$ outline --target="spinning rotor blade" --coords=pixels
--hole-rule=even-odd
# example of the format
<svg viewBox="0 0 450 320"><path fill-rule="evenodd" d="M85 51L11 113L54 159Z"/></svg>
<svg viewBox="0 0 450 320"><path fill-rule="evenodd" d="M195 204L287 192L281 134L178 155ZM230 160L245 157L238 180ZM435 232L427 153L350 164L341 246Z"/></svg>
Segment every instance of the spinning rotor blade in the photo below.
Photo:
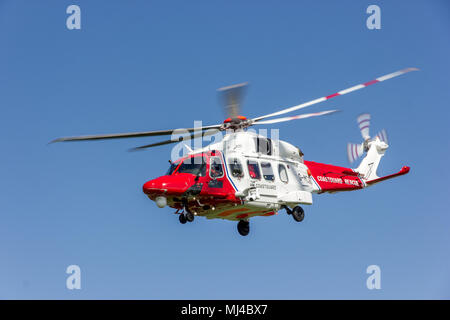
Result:
<svg viewBox="0 0 450 320"><path fill-rule="evenodd" d="M362 144L358 144L348 143L347 150L348 160L349 158L350 163L352 163L364 154L364 145Z"/></svg>
<svg viewBox="0 0 450 320"><path fill-rule="evenodd" d="M270 124L288 121L292 120L301 119L312 117L325 115L337 112L340 110L327 110L329 111L324 111L315 113L303 114L298 115L289 117L277 118L276 119L261 121L253 123L259 125L262 124Z"/></svg>
<svg viewBox="0 0 450 320"><path fill-rule="evenodd" d="M145 132L125 133L114 134L96 135L91 135L68 137L64 137L55 139L50 143L59 142L77 141L96 140L113 139L128 138L143 137L154 136L171 135L176 129L169 129L171 130L149 131ZM217 125L206 126L194 128L182 129L191 132L202 130L200 131L211 129L217 129L222 126L219 124Z"/></svg>
<svg viewBox="0 0 450 320"><path fill-rule="evenodd" d="M205 132L200 132L186 136L181 136L177 139L172 139L159 142L141 146L130 149L128 150L131 151L135 151L142 150L148 148L164 145L174 143L176 143L197 138L213 135L219 132L219 130L214 128L211 130L209 130Z"/></svg>
<svg viewBox="0 0 450 320"><path fill-rule="evenodd" d="M381 142L382 141L386 143L387 145L388 143L388 138L387 133L385 129L383 129L377 134L376 138L377 136Z"/></svg>
<svg viewBox="0 0 450 320"><path fill-rule="evenodd" d="M316 99L308 102L279 111L252 119L255 122L266 118L280 115L310 106L330 99L334 97L346 94L366 87L370 85L390 79L412 71L417 71L417 68L407 68L402 70L382 76L368 82L351 87L340 91L333 94Z"/></svg>
<svg viewBox="0 0 450 320"><path fill-rule="evenodd" d="M242 97L245 92L245 89L248 83L247 82L225 87L219 88L218 90L221 94L221 96L224 102L224 106L226 115L231 118L236 118L240 114Z"/></svg>
<svg viewBox="0 0 450 320"><path fill-rule="evenodd" d="M361 134L364 140L366 140L370 139L369 131L371 115L367 113L363 114L361 114L357 119L357 123L358 123Z"/></svg>

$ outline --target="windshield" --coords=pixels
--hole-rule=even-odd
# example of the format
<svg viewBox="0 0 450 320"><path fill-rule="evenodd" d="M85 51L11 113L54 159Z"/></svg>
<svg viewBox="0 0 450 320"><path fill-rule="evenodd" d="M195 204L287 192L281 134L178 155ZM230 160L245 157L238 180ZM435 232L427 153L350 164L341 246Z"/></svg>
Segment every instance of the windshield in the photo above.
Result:
<svg viewBox="0 0 450 320"><path fill-rule="evenodd" d="M172 175L172 174L179 164L179 162L175 163L172 163L169 168L165 175Z"/></svg>
<svg viewBox="0 0 450 320"><path fill-rule="evenodd" d="M188 158L183 161L180 166L176 172L179 173L188 173L200 176L205 176L206 174L206 159L202 157L196 157L192 158Z"/></svg>

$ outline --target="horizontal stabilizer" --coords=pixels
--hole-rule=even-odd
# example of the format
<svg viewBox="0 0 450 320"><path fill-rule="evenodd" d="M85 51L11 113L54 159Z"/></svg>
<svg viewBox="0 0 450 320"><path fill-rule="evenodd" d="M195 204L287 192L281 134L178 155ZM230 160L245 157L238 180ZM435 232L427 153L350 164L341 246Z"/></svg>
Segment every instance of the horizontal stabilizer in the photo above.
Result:
<svg viewBox="0 0 450 320"><path fill-rule="evenodd" d="M406 174L410 171L410 167L406 166L403 166L399 172L389 175L385 176L375 179L367 181L366 182L367 185L372 185L382 181L390 179Z"/></svg>

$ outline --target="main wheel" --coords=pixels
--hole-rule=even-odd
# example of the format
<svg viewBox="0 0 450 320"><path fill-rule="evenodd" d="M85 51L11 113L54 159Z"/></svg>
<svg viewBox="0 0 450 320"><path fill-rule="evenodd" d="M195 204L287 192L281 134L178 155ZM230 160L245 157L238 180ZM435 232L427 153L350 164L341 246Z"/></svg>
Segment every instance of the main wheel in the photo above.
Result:
<svg viewBox="0 0 450 320"><path fill-rule="evenodd" d="M186 220L189 222L193 222L194 220L194 214L192 212L188 211L187 211L185 215L186 216Z"/></svg>
<svg viewBox="0 0 450 320"><path fill-rule="evenodd" d="M180 213L179 216L179 220L181 224L185 224L187 221L186 217L184 213Z"/></svg>
<svg viewBox="0 0 450 320"><path fill-rule="evenodd" d="M292 209L292 213L291 213L295 221L299 222L303 221L304 217L304 211L302 207L298 206L297 206Z"/></svg>
<svg viewBox="0 0 450 320"><path fill-rule="evenodd" d="M237 227L239 234L243 236L247 236L249 234L250 228L249 226L249 222L244 220L240 220L238 223Z"/></svg>

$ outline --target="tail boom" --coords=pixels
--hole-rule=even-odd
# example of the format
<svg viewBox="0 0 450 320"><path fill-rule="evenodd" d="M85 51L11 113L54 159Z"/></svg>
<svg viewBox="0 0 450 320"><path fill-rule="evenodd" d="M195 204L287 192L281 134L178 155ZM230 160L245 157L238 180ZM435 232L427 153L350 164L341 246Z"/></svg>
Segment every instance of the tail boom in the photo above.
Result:
<svg viewBox="0 0 450 320"><path fill-rule="evenodd" d="M304 163L308 168L311 180L313 181L317 188L317 193L330 192L349 191L361 189L365 187L364 181L360 178L359 174L352 169L328 164L319 163L311 161L304 161Z"/></svg>
<svg viewBox="0 0 450 320"><path fill-rule="evenodd" d="M331 193L358 190L392 178L407 174L411 169L407 166L403 166L399 172L381 177L377 177L374 179L369 180L362 177L360 173L352 169L328 164L314 162L305 160L304 163L309 169L310 178L317 187L316 193L322 193L326 192Z"/></svg>

